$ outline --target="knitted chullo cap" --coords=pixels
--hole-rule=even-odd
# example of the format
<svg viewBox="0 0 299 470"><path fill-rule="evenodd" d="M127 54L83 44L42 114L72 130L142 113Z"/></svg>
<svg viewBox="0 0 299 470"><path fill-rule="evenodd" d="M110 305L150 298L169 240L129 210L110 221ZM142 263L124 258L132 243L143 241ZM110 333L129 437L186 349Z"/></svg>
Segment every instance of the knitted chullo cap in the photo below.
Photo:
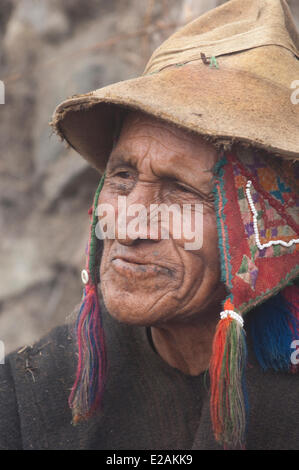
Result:
<svg viewBox="0 0 299 470"><path fill-rule="evenodd" d="M253 324L255 328L252 335L257 358L264 369L271 368L278 370L292 370L291 357L291 342L299 337L299 296L298 287L291 285L299 275L299 186L298 175L299 165L255 149L243 149L239 147L234 151L225 153L218 162L215 174L215 208L217 219L222 281L225 283L228 293L214 339L211 367L211 414L216 439L228 447L244 447L247 418L245 369L246 365L246 353L245 332L243 328L243 315L255 307Z"/></svg>
<svg viewBox="0 0 299 470"><path fill-rule="evenodd" d="M222 278L228 293L214 339L210 370L211 380L211 414L215 438L226 447L244 447L247 420L245 384L246 346L242 315L254 308L253 336L256 355L262 367L280 370L293 370L290 361L292 339L299 338L298 288L292 284L299 274L298 168L299 152L299 107L291 102L292 85L299 77L298 35L285 0L232 0L190 23L173 35L155 51L141 77L112 85L65 101L55 111L52 124L58 133L99 171L103 171L112 148L114 132L122 109L136 109L200 134L223 149L232 144L232 151L221 151L220 159L215 168L215 208L217 219ZM99 281L99 243L95 233L97 203L104 176L95 196L86 268L83 272L84 296L76 327L79 353L77 376L70 398L75 422L90 415L100 404L105 382L106 362L103 331L96 285Z"/></svg>

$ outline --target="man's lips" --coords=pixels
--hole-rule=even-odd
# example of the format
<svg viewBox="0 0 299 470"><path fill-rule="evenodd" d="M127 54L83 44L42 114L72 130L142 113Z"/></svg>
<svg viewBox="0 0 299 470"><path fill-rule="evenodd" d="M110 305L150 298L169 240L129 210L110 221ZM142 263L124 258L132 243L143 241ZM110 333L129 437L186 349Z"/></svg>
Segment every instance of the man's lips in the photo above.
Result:
<svg viewBox="0 0 299 470"><path fill-rule="evenodd" d="M168 268L155 263L150 262L146 262L137 258L133 256L112 256L111 263L115 271L123 275L128 276L140 277L144 278L154 276L158 274L171 275L171 270Z"/></svg>

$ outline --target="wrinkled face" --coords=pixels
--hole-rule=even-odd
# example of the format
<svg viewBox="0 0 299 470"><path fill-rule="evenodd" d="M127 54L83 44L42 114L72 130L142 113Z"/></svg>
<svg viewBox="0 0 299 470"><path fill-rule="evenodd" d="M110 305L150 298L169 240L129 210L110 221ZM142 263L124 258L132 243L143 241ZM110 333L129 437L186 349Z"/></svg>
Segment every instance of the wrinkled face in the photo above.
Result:
<svg viewBox="0 0 299 470"><path fill-rule="evenodd" d="M149 213L151 204L179 205L190 204L194 228L196 211L201 206L203 230L203 243L200 249L187 250L185 243L190 241L182 232L180 237L174 236L170 224L169 239L162 238L160 229L154 237L148 226L148 233L135 239L131 236L123 237L116 228L116 239L105 239L100 271L102 292L105 304L110 314L120 321L142 325L158 325L162 322L173 321L185 321L202 317L215 306L215 313L219 314L219 302L225 297L224 288L220 281L220 268L216 222L213 200L212 169L217 160L217 151L200 137L176 128L140 113L131 113L126 118L117 144L112 152L107 165L105 183L100 195L99 204L108 203L113 206L116 218L120 217L118 209L118 196L125 196L127 207L133 204L142 204ZM126 218L128 225L133 216Z"/></svg>

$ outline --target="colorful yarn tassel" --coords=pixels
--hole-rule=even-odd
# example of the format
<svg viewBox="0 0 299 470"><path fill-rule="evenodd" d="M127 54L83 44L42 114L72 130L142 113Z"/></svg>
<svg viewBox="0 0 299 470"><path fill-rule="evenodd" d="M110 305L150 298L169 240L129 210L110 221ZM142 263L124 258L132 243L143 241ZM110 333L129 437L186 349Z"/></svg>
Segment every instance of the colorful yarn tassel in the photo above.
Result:
<svg viewBox="0 0 299 470"><path fill-rule="evenodd" d="M263 370L272 369L276 371L294 371L290 360L292 351L291 346L292 341L299 339L299 287L294 285L287 287L281 292L256 308L252 313L250 320L250 326L253 345L256 357Z"/></svg>
<svg viewBox="0 0 299 470"><path fill-rule="evenodd" d="M214 338L212 359L210 367L211 387L211 400L210 404L212 423L215 437L218 442L226 448L244 448L247 410L247 404L245 384L245 371L247 356L245 333L241 323L229 315L225 318L222 318L218 324ZM228 300L225 304L225 309L232 311L233 307Z"/></svg>
<svg viewBox="0 0 299 470"><path fill-rule="evenodd" d="M79 354L76 379L69 398L69 404L73 411L73 420L74 424L81 420L89 417L100 405L105 379L106 365L106 361L104 345L104 335L100 315L98 295L96 286L91 285L86 287L83 302L81 306L76 326L78 346L78 354Z"/></svg>
<svg viewBox="0 0 299 470"><path fill-rule="evenodd" d="M85 284L83 299L80 309L75 328L78 348L78 361L75 381L69 397L69 405L73 413L73 423L76 424L81 420L86 419L92 415L101 405L106 376L107 363L106 358L104 333L100 309L97 287L99 280L99 244L95 232L97 221L96 211L99 195L104 182L105 174L101 180L94 199L90 234L88 248L86 269L82 273L82 279Z"/></svg>

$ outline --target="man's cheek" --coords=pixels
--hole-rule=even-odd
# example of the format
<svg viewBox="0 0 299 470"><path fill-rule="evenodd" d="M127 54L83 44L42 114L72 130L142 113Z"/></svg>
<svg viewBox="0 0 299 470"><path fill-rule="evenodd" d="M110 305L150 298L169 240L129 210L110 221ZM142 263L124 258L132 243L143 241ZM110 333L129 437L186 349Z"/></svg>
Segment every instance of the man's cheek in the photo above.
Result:
<svg viewBox="0 0 299 470"><path fill-rule="evenodd" d="M118 209L116 201L113 200L106 197L103 197L99 202L98 206L96 210L96 215L98 219L95 230L96 235L98 239L103 240L109 239L110 240L114 240L117 236L117 229Z"/></svg>
<svg viewBox="0 0 299 470"><path fill-rule="evenodd" d="M100 265L100 276L102 279L104 275L109 267L110 263L109 262L109 254L112 247L113 241L114 240L109 240L107 239L103 241L103 248Z"/></svg>

